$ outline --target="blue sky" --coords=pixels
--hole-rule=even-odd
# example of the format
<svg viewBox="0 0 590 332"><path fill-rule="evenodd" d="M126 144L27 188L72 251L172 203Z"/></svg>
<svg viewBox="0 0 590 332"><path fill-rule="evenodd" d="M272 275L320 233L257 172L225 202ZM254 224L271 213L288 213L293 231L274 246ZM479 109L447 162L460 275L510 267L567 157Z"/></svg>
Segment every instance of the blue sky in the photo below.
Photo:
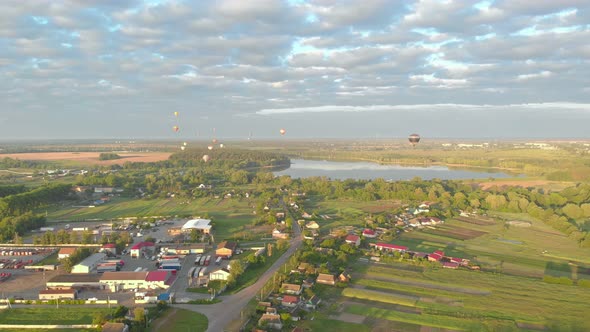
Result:
<svg viewBox="0 0 590 332"><path fill-rule="evenodd" d="M312 138L403 137L419 131L423 137L498 138L589 138L590 110L590 1L575 0L440 1L436 0L400 1L263 0L179 1L94 0L84 1L6 1L0 3L0 139L79 138L177 138L185 140L210 138L245 139L250 134L262 138L279 138L279 128L286 128L288 138ZM181 128L177 134L171 130L176 124Z"/></svg>

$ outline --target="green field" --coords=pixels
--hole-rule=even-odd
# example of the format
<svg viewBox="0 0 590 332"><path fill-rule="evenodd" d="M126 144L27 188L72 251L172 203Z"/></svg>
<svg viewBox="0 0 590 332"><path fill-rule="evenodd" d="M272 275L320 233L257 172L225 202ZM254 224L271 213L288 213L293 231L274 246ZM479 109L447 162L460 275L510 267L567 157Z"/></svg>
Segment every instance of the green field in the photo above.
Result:
<svg viewBox="0 0 590 332"><path fill-rule="evenodd" d="M467 220L449 219L442 225L403 232L391 242L408 246L410 250L428 253L441 249L449 256L464 258L481 267L483 271L451 270L429 265L418 266L403 262L362 265L357 265L352 286L337 294L325 297L327 301L344 304L337 314L331 309L329 319L335 319L343 313L365 317L364 323L375 328L388 320L396 327L418 332L421 327L462 331L520 331L524 330L575 331L590 330L590 323L584 319L590 295L586 288L575 285L579 279L590 279L590 250L579 246L573 241L544 223L526 214L502 213L491 213L492 218L480 223ZM364 219L371 210L379 210L387 202L351 202L344 200L312 201L313 213L330 215L332 220L316 219L324 230L342 225L363 226ZM574 286L550 284L543 281L543 276L566 277L573 280Z"/></svg>
<svg viewBox="0 0 590 332"><path fill-rule="evenodd" d="M47 210L49 222L62 221L72 222L94 220L107 220L130 217L140 217L163 216L167 217L182 216L210 216L215 226L215 241L231 238L240 239L248 239L257 234L270 235L271 230L264 227L255 227L251 226L256 216L252 213L252 202L246 199L201 198L192 200L188 203L184 200L171 198L163 199L145 199L113 198L110 202L92 208L88 207L73 207L55 208Z"/></svg>
<svg viewBox="0 0 590 332"><path fill-rule="evenodd" d="M280 258L287 249L286 247L284 250L280 251L273 249L273 254L271 257L265 256L265 260L264 264L257 265L248 267L239 277L235 285L227 290L227 294L232 294L236 293L245 288L255 283L260 277L263 274L271 267L274 262Z"/></svg>
<svg viewBox="0 0 590 332"><path fill-rule="evenodd" d="M163 316L152 322L149 331L155 332L159 331L182 332L186 331L197 332L202 332L207 330L208 324L208 320L205 315L195 312L187 310L173 308L175 309L169 309Z"/></svg>
<svg viewBox="0 0 590 332"><path fill-rule="evenodd" d="M65 325L74 324L92 324L93 317L95 313L100 312L108 314L114 311L114 309L95 307L69 306L60 306L58 310L56 307L45 307L23 308L7 309L0 312L0 324L21 324L26 325L61 324Z"/></svg>
<svg viewBox="0 0 590 332"><path fill-rule="evenodd" d="M305 320L301 325L302 328L309 331L315 331L338 332L368 332L372 330L369 327L363 324L359 324L347 322L343 322L338 320L328 318L324 315L316 313L313 320Z"/></svg>

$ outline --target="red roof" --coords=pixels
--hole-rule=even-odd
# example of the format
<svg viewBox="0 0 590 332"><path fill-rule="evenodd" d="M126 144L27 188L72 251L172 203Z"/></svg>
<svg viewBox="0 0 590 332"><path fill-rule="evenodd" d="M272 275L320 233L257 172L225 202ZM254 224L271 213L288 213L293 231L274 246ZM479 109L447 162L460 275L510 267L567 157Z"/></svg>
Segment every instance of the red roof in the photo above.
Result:
<svg viewBox="0 0 590 332"><path fill-rule="evenodd" d="M157 271L152 271L148 272L145 281L152 282L166 282L170 276L171 275L170 271L164 270L155 270Z"/></svg>
<svg viewBox="0 0 590 332"><path fill-rule="evenodd" d="M440 255L442 257L444 256L444 252L439 250L435 251L434 250L434 254Z"/></svg>
<svg viewBox="0 0 590 332"><path fill-rule="evenodd" d="M349 235L345 238L346 243L347 242L357 242L359 239L360 238L356 235L351 234Z"/></svg>
<svg viewBox="0 0 590 332"><path fill-rule="evenodd" d="M363 232L364 235L375 235L375 232L373 230L369 229L365 229Z"/></svg>
<svg viewBox="0 0 590 332"><path fill-rule="evenodd" d="M459 258L452 257L450 258L451 262L456 263L460 263L463 261L461 260L463 259Z"/></svg>
<svg viewBox="0 0 590 332"><path fill-rule="evenodd" d="M443 258L442 257L442 256L436 253L435 253L428 255L428 257L433 259L437 261L438 261Z"/></svg>
<svg viewBox="0 0 590 332"><path fill-rule="evenodd" d="M101 247L104 248L116 248L116 245L111 243L106 243L108 244L105 244Z"/></svg>
<svg viewBox="0 0 590 332"><path fill-rule="evenodd" d="M388 249L404 251L408 249L408 247L391 244L381 243L377 243L376 246L384 249Z"/></svg>
<svg viewBox="0 0 590 332"><path fill-rule="evenodd" d="M153 247L154 245L154 243L152 242L140 242L136 244L130 249L134 250L134 249L136 250L140 249L144 247Z"/></svg>
<svg viewBox="0 0 590 332"><path fill-rule="evenodd" d="M297 296L289 295L285 295L283 298L282 302L289 303L298 303L299 301L299 297Z"/></svg>

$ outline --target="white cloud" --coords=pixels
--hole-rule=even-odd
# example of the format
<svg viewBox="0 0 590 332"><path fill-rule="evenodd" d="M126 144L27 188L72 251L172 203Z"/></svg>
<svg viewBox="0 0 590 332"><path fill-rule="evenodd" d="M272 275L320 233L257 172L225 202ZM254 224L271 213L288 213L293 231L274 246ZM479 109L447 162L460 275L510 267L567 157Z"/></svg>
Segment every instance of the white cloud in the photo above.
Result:
<svg viewBox="0 0 590 332"><path fill-rule="evenodd" d="M590 111L590 103L550 102L552 103L535 103L494 105L486 104L481 105L473 104L418 104L396 105L378 105L356 106L344 106L332 105L309 107L282 108L270 109L263 109L256 112L259 115L278 115L302 113L321 113L372 112L409 111L441 111L458 110L481 111L518 111L547 110L561 110Z"/></svg>

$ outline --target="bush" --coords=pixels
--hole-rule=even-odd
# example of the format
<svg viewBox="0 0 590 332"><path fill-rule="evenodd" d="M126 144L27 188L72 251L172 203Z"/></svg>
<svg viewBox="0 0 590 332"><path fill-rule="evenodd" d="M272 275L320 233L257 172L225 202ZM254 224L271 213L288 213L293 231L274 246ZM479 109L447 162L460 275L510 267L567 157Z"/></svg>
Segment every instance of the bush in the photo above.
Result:
<svg viewBox="0 0 590 332"><path fill-rule="evenodd" d="M544 282L552 284L570 285L573 285L573 281L570 279L566 277L558 277L548 276L544 276L543 279Z"/></svg>
<svg viewBox="0 0 590 332"><path fill-rule="evenodd" d="M590 279L580 279L582 280L578 280L577 285L581 287L590 288Z"/></svg>

